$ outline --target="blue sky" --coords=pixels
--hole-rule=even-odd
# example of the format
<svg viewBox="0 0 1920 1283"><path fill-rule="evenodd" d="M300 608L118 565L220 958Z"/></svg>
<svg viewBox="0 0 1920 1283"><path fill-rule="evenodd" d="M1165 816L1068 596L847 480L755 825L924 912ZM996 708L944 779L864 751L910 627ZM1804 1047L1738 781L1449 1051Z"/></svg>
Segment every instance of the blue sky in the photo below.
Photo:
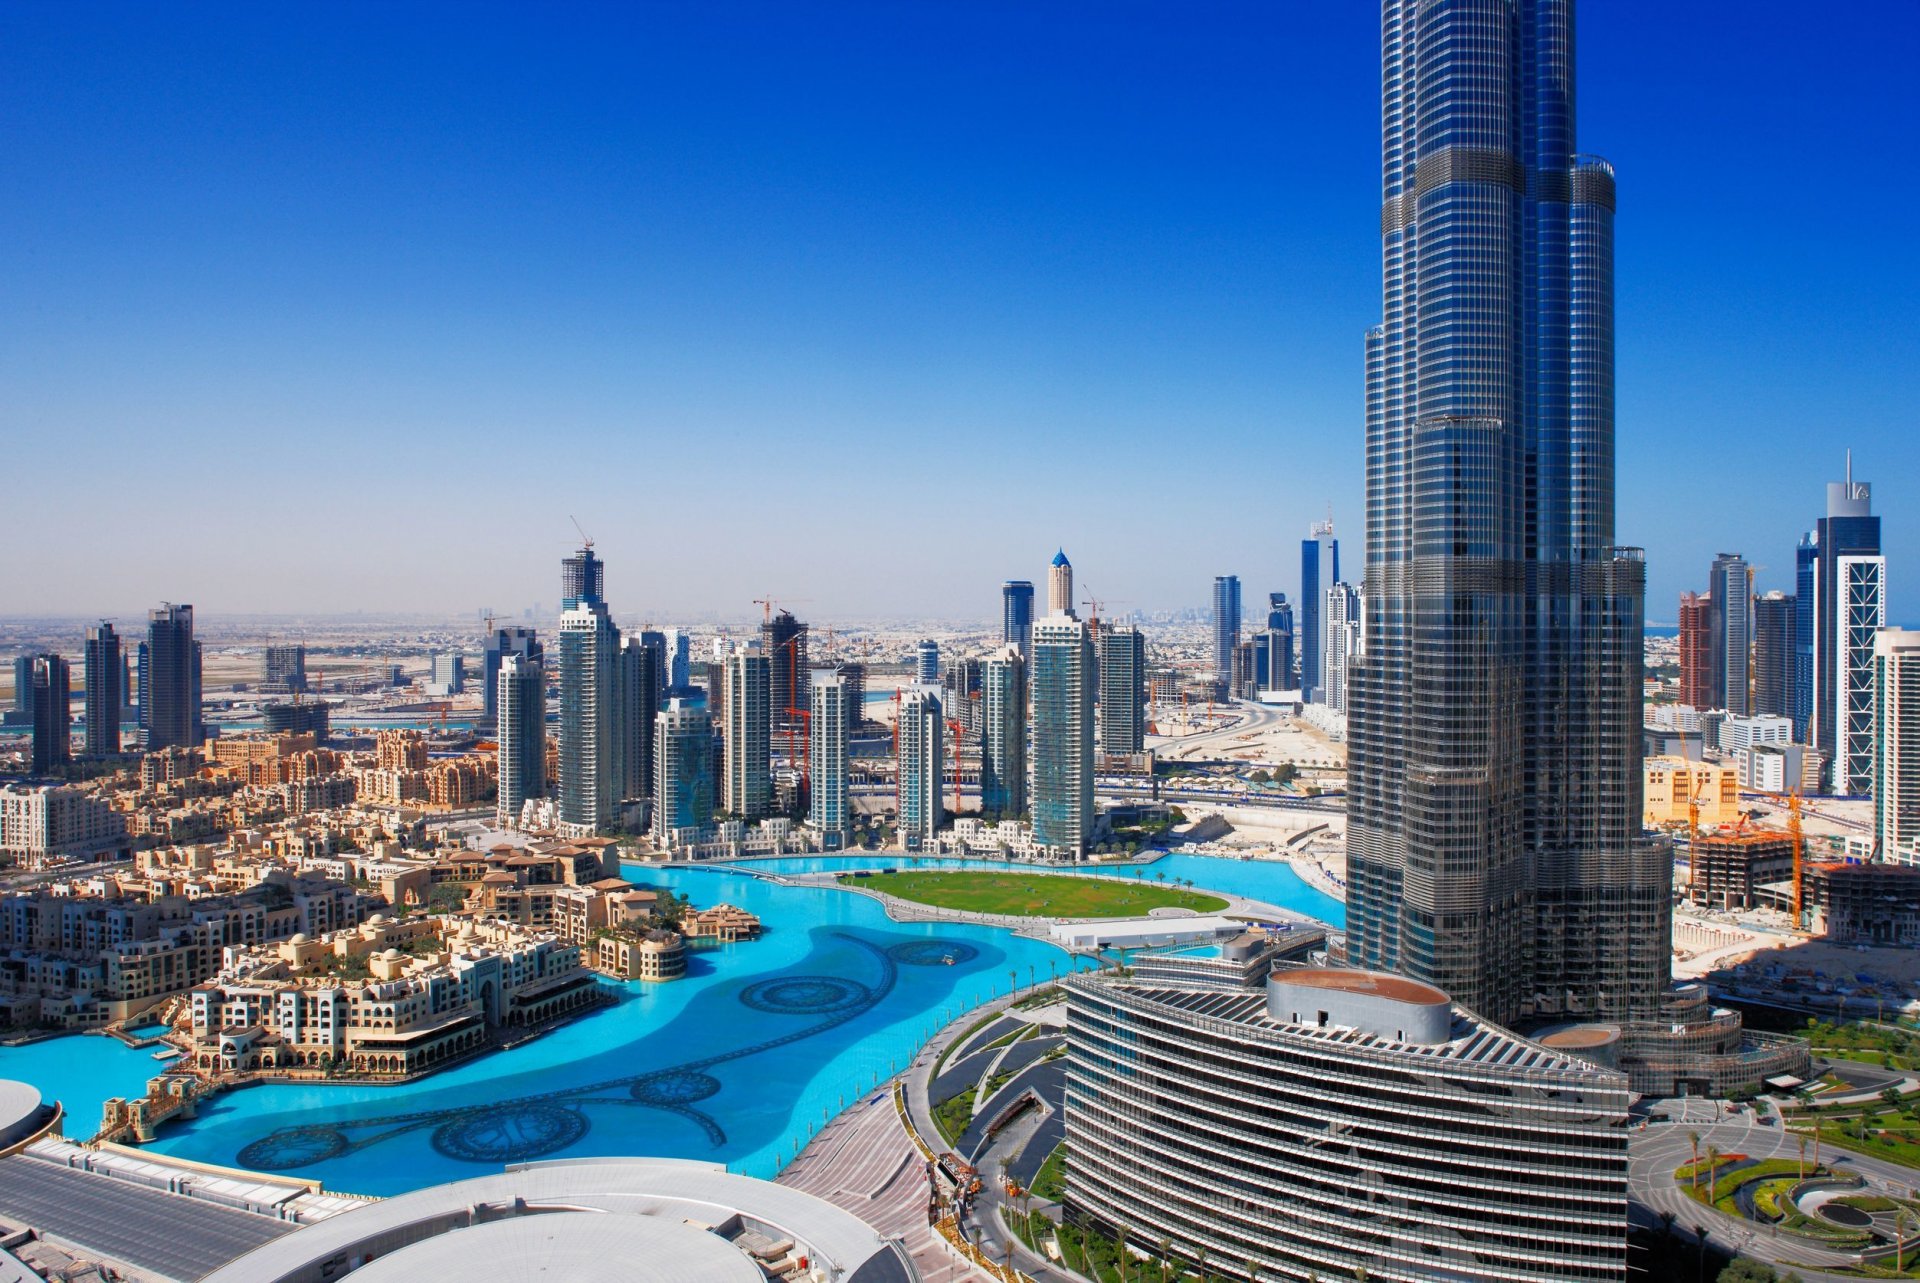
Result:
<svg viewBox="0 0 1920 1283"><path fill-rule="evenodd" d="M598 541L617 612L660 618L754 614L754 596L804 598L803 615L991 614L1000 578L1035 578L1063 542L1092 592L1146 609L1203 604L1214 573L1239 573L1250 596L1297 585L1299 538L1329 504L1357 562L1361 511L1361 339L1378 313L1378 7L1367 3L965 3L505 6L11 5L0 11L0 421L6 424L9 528L37 554L7 559L0 614L129 611L166 597L216 613L550 606L576 514ZM1700 6L1588 0L1580 20L1581 145L1618 165L1620 537L1650 550L1650 619L1667 619L1717 549L1741 550L1779 587L1849 443L1886 519L1894 615L1902 619L1913 518L1916 253L1909 83L1920 5L1843 6L1815 21L1787 3Z"/></svg>

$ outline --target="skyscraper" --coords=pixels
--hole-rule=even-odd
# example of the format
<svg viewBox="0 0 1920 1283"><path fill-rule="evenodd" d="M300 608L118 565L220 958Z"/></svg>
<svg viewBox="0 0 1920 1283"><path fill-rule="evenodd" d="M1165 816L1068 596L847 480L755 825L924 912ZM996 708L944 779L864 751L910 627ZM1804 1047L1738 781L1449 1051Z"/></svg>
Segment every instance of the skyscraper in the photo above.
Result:
<svg viewBox="0 0 1920 1283"><path fill-rule="evenodd" d="M1312 525L1309 536L1302 544L1301 592L1297 624L1297 633L1300 655L1300 681L1305 702L1323 702L1322 655L1324 632L1322 617L1326 589L1341 579L1338 543L1330 520Z"/></svg>
<svg viewBox="0 0 1920 1283"><path fill-rule="evenodd" d="M915 679L918 684L929 685L937 685L939 678L939 649L937 641L924 639L917 644L915 652Z"/></svg>
<svg viewBox="0 0 1920 1283"><path fill-rule="evenodd" d="M563 580L561 608L563 612L581 605L591 605L604 602L604 565L588 543L573 555L563 559Z"/></svg>
<svg viewBox="0 0 1920 1283"><path fill-rule="evenodd" d="M917 849L936 834L943 820L941 793L944 758L944 721L940 687L917 683L903 690L899 710L897 768L899 835L907 850Z"/></svg>
<svg viewBox="0 0 1920 1283"><path fill-rule="evenodd" d="M559 777L557 784L559 832L566 838L599 834L615 824L626 776L619 722L619 633L604 601L583 587L559 618ZM589 578L597 586L599 562L590 560L591 573L579 570L583 586ZM580 558L566 559L572 575Z"/></svg>
<svg viewBox="0 0 1920 1283"><path fill-rule="evenodd" d="M1073 592L1073 569L1061 548L1050 564L1048 576L1048 615L1062 614L1071 617L1076 617Z"/></svg>
<svg viewBox="0 0 1920 1283"><path fill-rule="evenodd" d="M1570 0L1441 3L1383 0L1383 313L1366 340L1366 543L1363 653L1349 673L1348 957L1354 965L1402 971L1495 1022L1575 1013L1601 1019L1657 1014L1669 978L1669 869L1660 848L1642 839L1640 747L1644 562L1639 550L1614 546L1612 168L1574 150L1573 27Z"/></svg>
<svg viewBox="0 0 1920 1283"><path fill-rule="evenodd" d="M1360 597L1358 591L1344 582L1338 582L1327 589L1323 608L1322 669L1323 704L1344 716L1349 712L1349 677L1352 662L1361 643L1360 626Z"/></svg>
<svg viewBox="0 0 1920 1283"><path fill-rule="evenodd" d="M1812 625L1813 697L1809 720L1812 744L1830 761L1829 783L1834 793L1855 794L1870 790L1873 769L1872 672L1874 633L1886 620L1885 584L1886 562L1881 550L1880 519L1872 514L1870 484L1852 480L1850 455L1846 480L1827 485L1826 516L1819 520L1813 533L1813 609Z"/></svg>
<svg viewBox="0 0 1920 1283"><path fill-rule="evenodd" d="M149 612L146 652L148 675L142 694L146 734L144 747L149 751L172 746L197 747L202 737L200 694L201 652L194 635L192 605L165 604Z"/></svg>
<svg viewBox="0 0 1920 1283"><path fill-rule="evenodd" d="M546 675L539 655L507 650L496 655L490 649L488 658L498 666L493 682L497 749L497 822L504 827L517 827L525 801L543 796L546 790Z"/></svg>
<svg viewBox="0 0 1920 1283"><path fill-rule="evenodd" d="M1077 860L1083 857L1094 827L1095 813L1093 792L1094 732L1092 668L1093 656L1085 623L1064 614L1054 614L1034 624L1029 681L1030 727L1030 798L1035 842L1058 859Z"/></svg>
<svg viewBox="0 0 1920 1283"><path fill-rule="evenodd" d="M1103 754L1128 755L1144 752L1145 726L1146 653L1144 637L1137 628L1102 628L1098 644L1099 659L1098 748Z"/></svg>
<svg viewBox="0 0 1920 1283"><path fill-rule="evenodd" d="M1796 741L1811 743L1811 723L1815 693L1816 651L1815 643L1818 560L1818 547L1815 535L1809 531L1796 547L1794 669L1791 715Z"/></svg>
<svg viewBox="0 0 1920 1283"><path fill-rule="evenodd" d="M1003 583L1003 641L1018 646L1024 655L1030 640L1033 615L1034 589L1030 581L1010 580Z"/></svg>
<svg viewBox="0 0 1920 1283"><path fill-rule="evenodd" d="M981 786L983 815L1017 817L1026 811L1026 658L1018 645L1011 644L986 659L982 676Z"/></svg>
<svg viewBox="0 0 1920 1283"><path fill-rule="evenodd" d="M617 691L619 714L615 731L621 740L620 756L623 768L622 799L650 798L653 785L655 718L660 706L659 676L663 666L661 650L642 635L625 635L620 643Z"/></svg>
<svg viewBox="0 0 1920 1283"><path fill-rule="evenodd" d="M33 714L33 668L35 656L31 655L20 655L13 660L14 680L14 711L19 722L30 725Z"/></svg>
<svg viewBox="0 0 1920 1283"><path fill-rule="evenodd" d="M771 813L771 723L769 713L770 663L768 654L756 645L737 648L725 661L726 706L724 715L725 761L722 808L741 819L758 820Z"/></svg>
<svg viewBox="0 0 1920 1283"><path fill-rule="evenodd" d="M513 626L495 629L489 636L483 651L483 718L488 727L496 724L498 712L498 677L504 657L510 654L534 661L543 660L543 651L534 628Z"/></svg>
<svg viewBox="0 0 1920 1283"><path fill-rule="evenodd" d="M1749 716L1752 711L1752 617L1751 568L1739 554L1720 553L1710 567L1708 605L1709 706L1724 709L1734 716Z"/></svg>
<svg viewBox="0 0 1920 1283"><path fill-rule="evenodd" d="M71 761L70 670L67 661L57 654L47 653L31 657L28 679L32 718L30 768L33 773L42 773Z"/></svg>
<svg viewBox="0 0 1920 1283"><path fill-rule="evenodd" d="M1294 689L1295 611L1283 592L1270 593L1266 625L1266 644L1267 668L1258 676L1264 688L1276 691Z"/></svg>
<svg viewBox="0 0 1920 1283"><path fill-rule="evenodd" d="M788 611L782 610L763 623L760 643L769 663L770 717L772 727L780 731L792 726L796 731L803 726L810 696L809 684L808 627Z"/></svg>
<svg viewBox="0 0 1920 1283"><path fill-rule="evenodd" d="M1794 681L1796 601L1793 597L1776 590L1754 598L1753 690L1753 714L1791 717Z"/></svg>
<svg viewBox="0 0 1920 1283"><path fill-rule="evenodd" d="M1700 594L1689 592L1681 595L1679 606L1679 625L1678 642L1681 704L1703 711L1714 706L1709 686L1711 676L1710 599Z"/></svg>
<svg viewBox="0 0 1920 1283"><path fill-rule="evenodd" d="M1230 681L1233 671L1235 650L1240 643L1241 621L1241 596L1239 578L1233 574L1215 577L1213 588L1213 662L1215 679L1223 682Z"/></svg>
<svg viewBox="0 0 1920 1283"><path fill-rule="evenodd" d="M1873 786L1878 854L1881 860L1906 864L1920 864L1920 759L1920 632L1885 627L1876 634L1873 671L1875 742Z"/></svg>
<svg viewBox="0 0 1920 1283"><path fill-rule="evenodd" d="M103 621L86 629L84 655L85 704L85 751L87 756L95 758L117 755L121 747L122 694L125 683L125 664L120 641L111 623Z"/></svg>
<svg viewBox="0 0 1920 1283"><path fill-rule="evenodd" d="M676 832L704 828L712 822L714 798L712 724L706 711L686 700L673 697L657 715L655 727L655 770L651 832L656 843L668 845Z"/></svg>
<svg viewBox="0 0 1920 1283"><path fill-rule="evenodd" d="M847 846L851 831L848 788L850 729L853 717L848 681L832 669L812 672L809 690L809 771L808 824L820 834L823 850L839 850Z"/></svg>

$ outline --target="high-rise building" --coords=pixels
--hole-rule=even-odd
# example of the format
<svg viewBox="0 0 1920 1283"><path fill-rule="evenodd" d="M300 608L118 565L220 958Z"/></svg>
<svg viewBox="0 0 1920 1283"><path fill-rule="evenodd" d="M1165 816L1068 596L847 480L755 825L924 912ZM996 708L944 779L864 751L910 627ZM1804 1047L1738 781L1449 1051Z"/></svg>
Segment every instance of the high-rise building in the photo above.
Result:
<svg viewBox="0 0 1920 1283"><path fill-rule="evenodd" d="M1613 169L1575 150L1571 0L1514 0L1490 5L1383 0L1383 314L1366 341L1366 561L1362 577L1364 647L1349 676L1348 958L1357 966L1405 972L1495 1023L1578 1012L1595 1020L1658 1015L1669 981L1671 862L1640 830L1644 555L1615 545L1612 278Z"/></svg>
<svg viewBox="0 0 1920 1283"><path fill-rule="evenodd" d="M1708 689L1711 676L1710 604L1709 597L1687 591L1680 597L1678 644L1680 675L1680 702L1688 707L1704 710L1714 707L1714 700Z"/></svg>
<svg viewBox="0 0 1920 1283"><path fill-rule="evenodd" d="M833 669L811 672L809 692L809 765L808 824L819 834L823 850L839 850L848 845L851 829L849 798L849 746L853 712L848 681Z"/></svg>
<svg viewBox="0 0 1920 1283"><path fill-rule="evenodd" d="M517 827L526 801L546 795L546 676L540 657L506 649L496 655L490 649L489 658L496 666L494 699L497 752L497 822L504 827Z"/></svg>
<svg viewBox="0 0 1920 1283"><path fill-rule="evenodd" d="M1011 644L987 658L982 671L981 783L982 811L986 816L1016 817L1026 812L1026 658L1019 645Z"/></svg>
<svg viewBox="0 0 1920 1283"><path fill-rule="evenodd" d="M1830 788L1838 794L1862 794L1871 788L1873 755L1872 672L1874 634L1886 621L1885 581L1886 563L1881 547L1880 519L1872 514L1870 483L1853 481L1850 456L1846 480L1827 485L1826 516L1819 520L1812 535L1812 702L1809 715L1810 741L1830 761Z"/></svg>
<svg viewBox="0 0 1920 1283"><path fill-rule="evenodd" d="M770 677L770 716L772 728L782 730L791 727L797 732L803 726L810 696L809 684L808 627L786 610L782 610L763 623L760 645L768 657Z"/></svg>
<svg viewBox="0 0 1920 1283"><path fill-rule="evenodd" d="M1314 523L1302 545L1301 591L1297 627L1300 656L1300 681L1304 702L1323 703L1322 649L1324 638L1322 616L1326 590L1341 579L1338 542L1330 519L1324 522Z"/></svg>
<svg viewBox="0 0 1920 1283"><path fill-rule="evenodd" d="M669 689L683 691L691 687L690 656L690 637L685 630L674 628L665 631L666 650L664 659L668 672Z"/></svg>
<svg viewBox="0 0 1920 1283"><path fill-rule="evenodd" d="M1710 567L1708 605L1709 707L1720 708L1735 716L1748 716L1752 710L1752 616L1751 567L1739 554L1720 553Z"/></svg>
<svg viewBox="0 0 1920 1283"><path fill-rule="evenodd" d="M1885 627L1876 634L1873 679L1875 699L1874 769L1872 784L1875 806L1877 856L1884 861L1920 865L1920 756L1920 632Z"/></svg>
<svg viewBox="0 0 1920 1283"><path fill-rule="evenodd" d="M33 668L35 656L31 655L20 655L13 660L14 690L14 711L19 722L30 725L33 713Z"/></svg>
<svg viewBox="0 0 1920 1283"><path fill-rule="evenodd" d="M642 634L624 636L620 644L617 697L619 709L616 732L622 741L620 757L623 765L622 798L638 800L650 797L653 785L655 719L661 703L659 679L663 666L661 650Z"/></svg>
<svg viewBox="0 0 1920 1283"><path fill-rule="evenodd" d="M429 683L429 693L441 697L462 694L465 689L465 673L464 656L459 653L442 653L433 656Z"/></svg>
<svg viewBox="0 0 1920 1283"><path fill-rule="evenodd" d="M1753 667L1753 714L1791 718L1794 683L1796 604L1795 598L1776 590L1754 598L1752 607L1754 620Z"/></svg>
<svg viewBox="0 0 1920 1283"><path fill-rule="evenodd" d="M916 849L935 836L943 821L941 792L944 760L944 714L939 686L917 683L904 689L899 707L897 769L899 835L906 849Z"/></svg>
<svg viewBox="0 0 1920 1283"><path fill-rule="evenodd" d="M562 612L584 605L589 606L604 602L604 563L594 554L590 542L573 555L563 559Z"/></svg>
<svg viewBox="0 0 1920 1283"><path fill-rule="evenodd" d="M722 808L740 819L758 820L771 813L771 725L769 713L770 657L756 645L737 648L725 661L726 706L724 715L725 765L722 794Z"/></svg>
<svg viewBox="0 0 1920 1283"><path fill-rule="evenodd" d="M144 746L149 751L167 747L195 747L202 737L200 688L201 652L194 635L192 605L165 604L149 612L146 648L147 678L142 691Z"/></svg>
<svg viewBox="0 0 1920 1283"><path fill-rule="evenodd" d="M135 699L137 719L137 743L142 748L146 747L148 736L148 723L151 710L151 651L147 641L143 640L137 644L135 656Z"/></svg>
<svg viewBox="0 0 1920 1283"><path fill-rule="evenodd" d="M28 675L28 688L32 714L30 769L35 775L71 761L70 671L68 662L57 654L46 653L31 657Z"/></svg>
<svg viewBox="0 0 1920 1283"><path fill-rule="evenodd" d="M915 652L915 683L926 685L937 685L939 678L939 648L936 640L924 639L917 644Z"/></svg>
<svg viewBox="0 0 1920 1283"><path fill-rule="evenodd" d="M268 645L263 649L261 683L267 693L284 694L304 693L307 689L306 652L304 644Z"/></svg>
<svg viewBox="0 0 1920 1283"><path fill-rule="evenodd" d="M1021 648L1023 655L1029 643L1033 618L1034 588L1030 581L1020 580L1003 581L1003 641Z"/></svg>
<svg viewBox="0 0 1920 1283"><path fill-rule="evenodd" d="M534 628L517 626L496 628L489 636L483 651L483 720L489 728L497 723L498 677L503 659L510 654L536 662L543 660L543 651Z"/></svg>
<svg viewBox="0 0 1920 1283"><path fill-rule="evenodd" d="M1035 622L1029 670L1030 741L1030 801L1035 842L1057 858L1077 860L1083 857L1095 826L1094 779L1093 655L1085 623L1062 613Z"/></svg>
<svg viewBox="0 0 1920 1283"><path fill-rule="evenodd" d="M1076 617L1073 592L1073 572L1071 564L1061 548L1050 564L1048 576L1048 615L1065 615L1069 617Z"/></svg>
<svg viewBox="0 0 1920 1283"><path fill-rule="evenodd" d="M1322 612L1323 632L1321 652L1323 704L1344 716L1349 712L1349 677L1351 662L1362 644L1359 592L1347 583L1336 583L1327 590Z"/></svg>
<svg viewBox="0 0 1920 1283"><path fill-rule="evenodd" d="M1790 714L1793 721L1796 740L1811 744L1811 724L1815 693L1816 651L1815 645L1818 565L1818 547L1814 533L1807 533L1796 547L1794 608L1795 626L1794 651L1794 681Z"/></svg>
<svg viewBox="0 0 1920 1283"><path fill-rule="evenodd" d="M867 681L867 670L864 663L846 662L836 665L834 671L845 681L849 706L849 727L857 730L865 720Z"/></svg>
<svg viewBox="0 0 1920 1283"><path fill-rule="evenodd" d="M121 749L121 723L126 672L120 639L111 623L104 621L86 629L84 655L84 681L85 751L87 756L95 758L117 755Z"/></svg>
<svg viewBox="0 0 1920 1283"><path fill-rule="evenodd" d="M613 827L618 818L618 807L625 784L624 743L620 725L619 634L605 602L583 588L559 618L559 776L557 787L559 832L565 837L593 836ZM581 569L580 557L566 559L570 574L597 583L600 563L593 558Z"/></svg>
<svg viewBox="0 0 1920 1283"><path fill-rule="evenodd" d="M1222 575L1215 578L1213 586L1213 662L1215 679L1221 681L1229 680L1233 671L1235 650L1241 639L1241 599L1240 584L1237 575Z"/></svg>
<svg viewBox="0 0 1920 1283"><path fill-rule="evenodd" d="M705 710L689 701L672 697L656 717L655 742L655 770L651 832L656 843L668 844L676 832L701 829L712 823L714 804L713 769L714 747L711 721Z"/></svg>
<svg viewBox="0 0 1920 1283"><path fill-rule="evenodd" d="M1099 658L1098 747L1103 754L1130 755L1145 751L1146 651L1144 637L1137 628L1107 628L1101 630L1098 645Z"/></svg>
<svg viewBox="0 0 1920 1283"><path fill-rule="evenodd" d="M1259 675L1260 687L1277 691L1295 689L1294 653L1295 649L1295 611L1283 592L1270 593L1266 625L1266 665Z"/></svg>
<svg viewBox="0 0 1920 1283"><path fill-rule="evenodd" d="M945 664L938 683L943 689L943 705L949 720L958 723L966 734L977 734L983 668L981 659L974 657L951 659Z"/></svg>
<svg viewBox="0 0 1920 1283"><path fill-rule="evenodd" d="M1263 947L1244 937L1223 947L1219 960L1142 955L1131 968L1075 974L1067 983L1065 1134L1072 1165L1065 1215L1073 1223L1149 1245L1181 1275L1291 1282L1357 1279L1465 1283L1627 1280L1628 1077L1513 1035L1423 984L1375 973L1281 965L1268 973Z"/></svg>

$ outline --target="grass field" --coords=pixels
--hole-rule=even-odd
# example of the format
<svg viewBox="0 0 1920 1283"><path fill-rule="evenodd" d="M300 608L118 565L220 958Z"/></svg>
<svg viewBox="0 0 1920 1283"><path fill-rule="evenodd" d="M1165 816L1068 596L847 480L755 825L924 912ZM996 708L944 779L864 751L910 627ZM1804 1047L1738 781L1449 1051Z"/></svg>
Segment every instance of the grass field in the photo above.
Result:
<svg viewBox="0 0 1920 1283"><path fill-rule="evenodd" d="M909 901L962 911L1019 916L1072 918L1138 916L1160 907L1180 907L1211 913L1228 907L1227 899L1203 892L1110 878L1060 876L1022 873L930 871L885 873L860 878L841 876L841 883L866 887Z"/></svg>

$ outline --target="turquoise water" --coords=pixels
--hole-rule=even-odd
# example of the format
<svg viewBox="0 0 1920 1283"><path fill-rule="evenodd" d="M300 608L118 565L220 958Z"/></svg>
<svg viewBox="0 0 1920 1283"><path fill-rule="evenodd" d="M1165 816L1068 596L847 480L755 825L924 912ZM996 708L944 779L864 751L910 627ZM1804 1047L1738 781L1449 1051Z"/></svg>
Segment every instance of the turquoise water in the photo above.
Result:
<svg viewBox="0 0 1920 1283"><path fill-rule="evenodd" d="M771 1176L824 1120L903 1066L926 1035L978 1003L1076 964L1050 945L979 925L892 923L876 901L828 888L790 887L718 868L667 869L629 866L635 880L685 893L701 906L727 901L759 914L769 928L762 940L693 952L687 979L665 985L619 984L620 1003L511 1051L496 1052L413 1084L394 1086L268 1085L227 1093L203 1108L197 1120L167 1125L153 1148L185 1158L315 1176L336 1190L382 1196L496 1169L505 1162L535 1158L646 1154L710 1159L759 1176ZM76 1134L88 1133L107 1096L139 1094L160 1063L105 1037L76 1036L0 1051L0 1076L25 1079L68 1106ZM1173 855L1147 869L1339 920L1339 906L1280 865ZM911 866L903 856L791 859L751 862L784 869ZM945 866L1005 867L981 861L938 861Z"/></svg>
<svg viewBox="0 0 1920 1283"><path fill-rule="evenodd" d="M44 1099L61 1101L68 1113L62 1129L70 1136L90 1137L100 1124L105 1099L144 1095L146 1081L166 1066L153 1058L153 1049L130 1049L114 1038L97 1035L71 1035L15 1047L0 1048L0 1076L29 1082L39 1089Z"/></svg>

